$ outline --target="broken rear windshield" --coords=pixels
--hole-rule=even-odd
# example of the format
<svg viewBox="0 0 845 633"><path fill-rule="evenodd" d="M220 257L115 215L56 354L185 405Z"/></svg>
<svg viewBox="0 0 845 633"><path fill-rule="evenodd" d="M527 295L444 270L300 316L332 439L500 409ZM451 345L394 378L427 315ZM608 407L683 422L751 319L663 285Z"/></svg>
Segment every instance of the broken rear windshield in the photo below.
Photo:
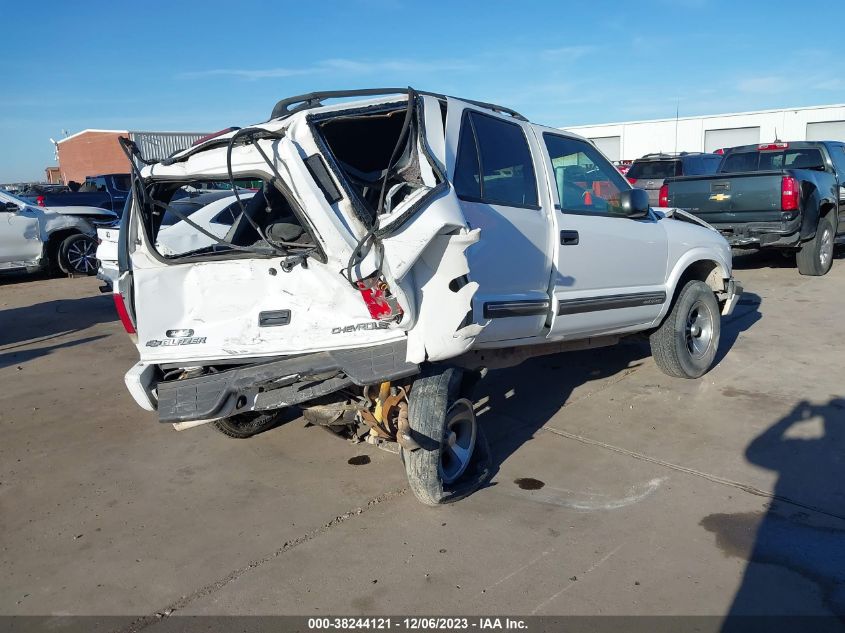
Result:
<svg viewBox="0 0 845 633"><path fill-rule="evenodd" d="M144 205L144 222L157 252L166 258L176 258L246 252L267 256L297 254L317 248L308 229L299 219L283 194L272 184L259 182L258 188L226 188L227 181L192 181L184 183L162 182L148 186L151 204Z"/></svg>
<svg viewBox="0 0 845 633"><path fill-rule="evenodd" d="M626 175L628 178L643 179L661 179L682 175L681 161L665 160L659 161L646 161L633 163Z"/></svg>

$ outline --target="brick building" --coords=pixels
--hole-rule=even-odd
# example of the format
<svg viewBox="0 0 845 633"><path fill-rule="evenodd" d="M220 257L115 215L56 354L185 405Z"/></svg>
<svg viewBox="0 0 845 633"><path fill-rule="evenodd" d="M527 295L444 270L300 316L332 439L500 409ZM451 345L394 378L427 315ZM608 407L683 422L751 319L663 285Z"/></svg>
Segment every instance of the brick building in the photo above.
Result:
<svg viewBox="0 0 845 633"><path fill-rule="evenodd" d="M162 132L146 132L123 130L109 130L87 129L57 141L56 145L61 181L65 184L71 181L83 182L86 176L113 173L128 173L130 169L129 163L118 142L119 136L128 137L136 143L146 159L160 160L175 152L188 147L208 133Z"/></svg>
<svg viewBox="0 0 845 633"><path fill-rule="evenodd" d="M57 166L51 166L46 168L45 169L45 181L50 184L62 184L60 171Z"/></svg>

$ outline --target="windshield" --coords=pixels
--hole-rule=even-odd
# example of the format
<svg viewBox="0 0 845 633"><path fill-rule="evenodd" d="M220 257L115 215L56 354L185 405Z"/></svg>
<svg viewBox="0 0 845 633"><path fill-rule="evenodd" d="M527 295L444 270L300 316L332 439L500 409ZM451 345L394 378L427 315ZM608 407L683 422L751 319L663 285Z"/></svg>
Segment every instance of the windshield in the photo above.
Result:
<svg viewBox="0 0 845 633"><path fill-rule="evenodd" d="M648 160L648 161L634 162L626 175L628 178L641 179L662 179L681 175L682 171L680 160Z"/></svg>

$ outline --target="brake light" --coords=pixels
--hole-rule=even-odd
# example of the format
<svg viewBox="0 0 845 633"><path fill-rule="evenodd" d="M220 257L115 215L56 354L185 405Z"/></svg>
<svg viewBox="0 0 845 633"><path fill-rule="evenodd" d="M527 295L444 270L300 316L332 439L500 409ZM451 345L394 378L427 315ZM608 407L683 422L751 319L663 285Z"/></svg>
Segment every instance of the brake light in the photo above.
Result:
<svg viewBox="0 0 845 633"><path fill-rule="evenodd" d="M44 207L45 205L45 196L43 195L38 195L36 198L36 204L39 206Z"/></svg>
<svg viewBox="0 0 845 633"><path fill-rule="evenodd" d="M134 325L128 313L122 294L116 292L112 294L115 307L121 322L125 330L129 334L135 334L136 332Z"/></svg>
<svg viewBox="0 0 845 633"><path fill-rule="evenodd" d="M783 176L781 186L781 207L783 211L796 211L799 207L800 188L798 182L794 177L788 176Z"/></svg>
<svg viewBox="0 0 845 633"><path fill-rule="evenodd" d="M789 147L788 143L778 142L777 143L763 144L758 145L758 150L776 150L785 149Z"/></svg>
<svg viewBox="0 0 845 633"><path fill-rule="evenodd" d="M721 149L717 149L712 153L720 155L724 155L725 152L724 148L719 148Z"/></svg>
<svg viewBox="0 0 845 633"><path fill-rule="evenodd" d="M636 184L637 180L637 178L627 177L628 182L633 185Z"/></svg>
<svg viewBox="0 0 845 633"><path fill-rule="evenodd" d="M669 207L669 200L668 202L669 195L669 188L668 184L663 184L659 191L659 197L658 206L663 207Z"/></svg>

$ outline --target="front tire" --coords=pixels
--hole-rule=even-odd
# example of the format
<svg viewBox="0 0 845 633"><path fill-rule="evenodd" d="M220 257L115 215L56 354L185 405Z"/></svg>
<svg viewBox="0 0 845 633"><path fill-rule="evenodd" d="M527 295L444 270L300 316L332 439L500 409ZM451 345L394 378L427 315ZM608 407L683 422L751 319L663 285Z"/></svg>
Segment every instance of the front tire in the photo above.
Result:
<svg viewBox="0 0 845 633"><path fill-rule="evenodd" d="M97 270L96 254L97 244L96 239L84 234L74 234L63 240L59 248L59 267L67 274L73 274L90 276L96 274Z"/></svg>
<svg viewBox="0 0 845 633"><path fill-rule="evenodd" d="M701 376L709 370L715 358L719 342L721 321L718 303L712 290L702 281L693 280L686 283L679 293L672 309L659 328L650 335L651 351L657 365L666 374L673 377L693 379Z"/></svg>
<svg viewBox="0 0 845 633"><path fill-rule="evenodd" d="M415 380L410 393L408 414L412 437L421 447L412 451L402 449L401 454L411 490L421 503L432 506L455 501L472 493L485 481L489 473L489 449L484 435L476 420L472 402L461 397L463 372L455 368L439 368Z"/></svg>
<svg viewBox="0 0 845 633"><path fill-rule="evenodd" d="M803 245L796 255L797 266L800 274L810 276L823 276L831 269L833 259L835 234L832 224L828 216L820 218L814 238Z"/></svg>

